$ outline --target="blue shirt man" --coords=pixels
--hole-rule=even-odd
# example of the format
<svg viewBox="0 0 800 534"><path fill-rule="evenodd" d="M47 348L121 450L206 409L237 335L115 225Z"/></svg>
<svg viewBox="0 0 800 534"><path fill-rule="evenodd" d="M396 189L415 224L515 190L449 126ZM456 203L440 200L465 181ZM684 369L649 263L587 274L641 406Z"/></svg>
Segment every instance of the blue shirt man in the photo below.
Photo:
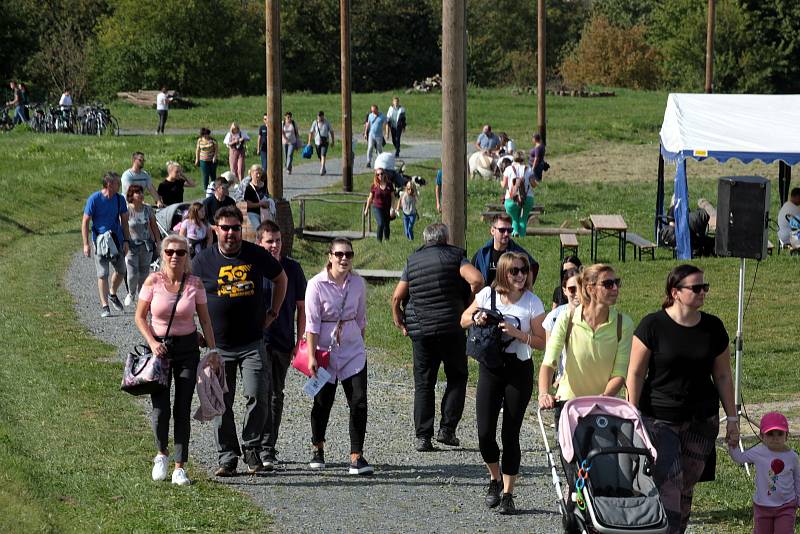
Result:
<svg viewBox="0 0 800 534"><path fill-rule="evenodd" d="M368 161L366 167L371 167L373 154L378 155L383 149L384 140L383 135L386 128L386 117L379 110L377 105L372 105L370 112L365 122L364 135L368 145L367 154Z"/></svg>
<svg viewBox="0 0 800 534"><path fill-rule="evenodd" d="M490 124L485 124L481 133L478 137L475 144L477 150L491 152L500 148L500 140L498 136L493 133Z"/></svg>

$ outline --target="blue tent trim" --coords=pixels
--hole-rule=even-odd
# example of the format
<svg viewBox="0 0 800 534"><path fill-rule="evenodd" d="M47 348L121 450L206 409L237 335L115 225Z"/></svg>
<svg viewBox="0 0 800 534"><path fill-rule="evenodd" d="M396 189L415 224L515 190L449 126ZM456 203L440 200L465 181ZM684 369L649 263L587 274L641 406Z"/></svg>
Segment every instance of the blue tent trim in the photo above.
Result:
<svg viewBox="0 0 800 534"><path fill-rule="evenodd" d="M750 152L706 151L701 152L693 150L683 150L679 152L671 152L667 150L661 145L660 150L664 159L672 163L688 158L694 159L698 161L703 161L704 159L711 158L723 163L731 159L736 159L746 164L755 161L759 161L768 164L778 161L782 161L790 165L794 165L800 162L800 153L772 152Z"/></svg>

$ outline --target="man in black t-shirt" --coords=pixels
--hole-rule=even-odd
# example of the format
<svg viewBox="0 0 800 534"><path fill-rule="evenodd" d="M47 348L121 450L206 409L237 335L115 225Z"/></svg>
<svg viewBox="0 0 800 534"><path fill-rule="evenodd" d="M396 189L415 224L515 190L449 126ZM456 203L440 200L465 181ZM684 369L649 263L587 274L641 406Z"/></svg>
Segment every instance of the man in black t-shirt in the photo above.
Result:
<svg viewBox="0 0 800 534"><path fill-rule="evenodd" d="M271 380L262 341L262 333L276 318L286 292L287 278L280 265L268 252L253 244L242 240L242 214L235 206L225 206L218 211L214 230L218 238L218 244L202 251L193 259L193 272L202 279L208 298L208 310L212 321L218 352L224 363L228 390L224 397L226 408L224 415L214 418L214 424L219 466L215 476L231 476L235 474L239 456L243 456L251 474L264 469L261 457L261 438L266 424L271 424L269 405ZM241 446L237 437L232 407L236 388L236 380L239 370L242 376L246 408L243 422ZM271 280L273 287L271 303L268 307L264 301L263 282L265 278Z"/></svg>
<svg viewBox="0 0 800 534"><path fill-rule="evenodd" d="M287 256L281 257L282 243L280 227L272 221L267 220L261 223L257 230L257 244L266 250L281 264L287 277L288 283L283 304L274 323L264 331L263 337L266 349L267 361L271 371L272 387L270 407L271 413L271 426L265 427L262 440L262 459L265 466L272 465L276 462L277 451L275 447L282 417L285 381L289 365L296 352L295 335L295 324L298 337L304 333L306 323L305 304L306 279L300 263ZM271 299L273 285L271 281L264 280L265 301Z"/></svg>

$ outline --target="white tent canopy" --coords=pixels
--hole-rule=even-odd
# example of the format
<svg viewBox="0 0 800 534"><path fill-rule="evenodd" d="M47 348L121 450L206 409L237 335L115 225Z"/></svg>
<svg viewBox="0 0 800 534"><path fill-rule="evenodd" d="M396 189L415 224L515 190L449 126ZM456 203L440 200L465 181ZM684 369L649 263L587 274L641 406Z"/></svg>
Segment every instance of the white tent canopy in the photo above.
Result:
<svg viewBox="0 0 800 534"><path fill-rule="evenodd" d="M779 159L791 165L800 162L800 95L669 94L668 100L660 133L662 152L668 160L682 159L678 155L697 158L710 157L723 161L733 157L745 162L760 160L768 163Z"/></svg>

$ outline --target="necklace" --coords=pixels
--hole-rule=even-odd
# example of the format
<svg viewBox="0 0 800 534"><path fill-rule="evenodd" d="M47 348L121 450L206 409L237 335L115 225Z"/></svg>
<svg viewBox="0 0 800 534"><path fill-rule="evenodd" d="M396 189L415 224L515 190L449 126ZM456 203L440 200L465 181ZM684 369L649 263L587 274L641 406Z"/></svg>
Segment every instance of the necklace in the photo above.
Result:
<svg viewBox="0 0 800 534"><path fill-rule="evenodd" d="M234 255L230 256L226 255L218 245L218 250L219 252L224 258L229 259L236 259L241 251L241 247Z"/></svg>

